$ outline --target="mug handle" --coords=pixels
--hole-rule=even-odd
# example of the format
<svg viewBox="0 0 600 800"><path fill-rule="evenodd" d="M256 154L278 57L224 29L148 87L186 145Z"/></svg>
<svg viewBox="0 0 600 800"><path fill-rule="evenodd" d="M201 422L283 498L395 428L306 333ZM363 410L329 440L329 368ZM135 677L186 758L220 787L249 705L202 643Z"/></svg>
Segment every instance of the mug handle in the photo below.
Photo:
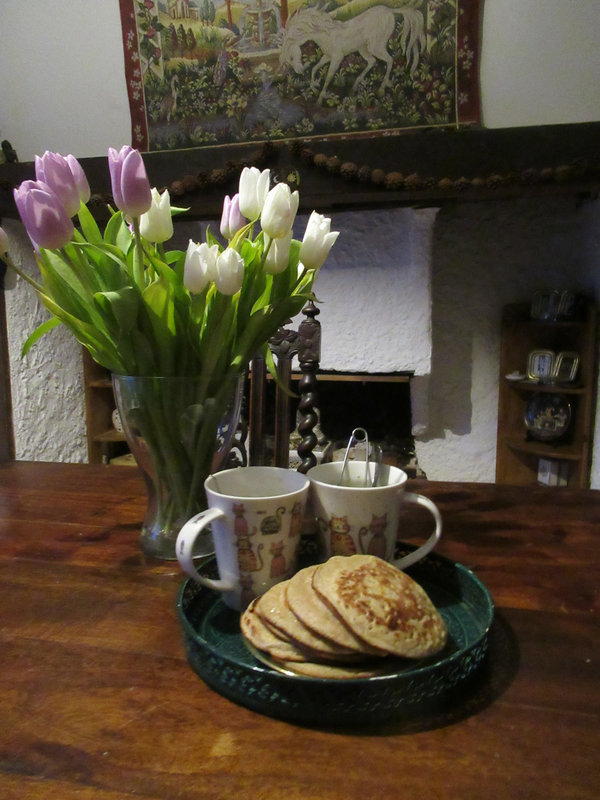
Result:
<svg viewBox="0 0 600 800"><path fill-rule="evenodd" d="M184 524L179 533L176 542L176 556L183 571L197 583L217 591L230 591L235 589L235 583L231 581L211 579L199 574L195 567L192 554L194 545L198 536L205 527L213 521L226 516L225 512L217 508L209 508L195 515Z"/></svg>
<svg viewBox="0 0 600 800"><path fill-rule="evenodd" d="M422 495L410 492L404 492L403 496L404 500L424 507L431 513L435 521L435 529L428 539L421 547L400 559L391 562L398 568L403 569L415 563L425 557L435 546L440 538L442 530L442 520L441 515L436 505L428 498Z"/></svg>

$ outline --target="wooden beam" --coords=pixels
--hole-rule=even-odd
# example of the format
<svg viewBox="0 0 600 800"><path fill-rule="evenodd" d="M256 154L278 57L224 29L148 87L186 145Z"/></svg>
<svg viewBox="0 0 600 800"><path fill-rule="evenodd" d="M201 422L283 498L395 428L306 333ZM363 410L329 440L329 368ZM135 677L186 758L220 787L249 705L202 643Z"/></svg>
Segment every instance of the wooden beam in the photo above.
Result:
<svg viewBox="0 0 600 800"><path fill-rule="evenodd" d="M600 189L600 122L498 129L425 130L389 136L233 145L145 153L144 157L151 185L170 188L174 203L191 208L187 218L213 218L220 215L223 195L235 192L239 173L244 164L269 167L278 180L292 180L300 190L301 208L306 211L385 205L437 205L443 203L567 193L597 194ZM92 211L101 217L112 195L106 156L80 159L93 191ZM0 165L0 216L17 217L11 189L25 179L34 177L33 162Z"/></svg>

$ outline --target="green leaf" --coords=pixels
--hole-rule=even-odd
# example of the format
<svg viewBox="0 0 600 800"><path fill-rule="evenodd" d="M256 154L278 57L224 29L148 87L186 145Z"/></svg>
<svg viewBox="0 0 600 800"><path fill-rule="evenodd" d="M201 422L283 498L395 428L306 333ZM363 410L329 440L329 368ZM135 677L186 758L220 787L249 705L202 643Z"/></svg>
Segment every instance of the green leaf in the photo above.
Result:
<svg viewBox="0 0 600 800"><path fill-rule="evenodd" d="M210 303L205 316L206 322L200 344L200 356L204 371L211 374L223 369L229 364L231 355L231 347L235 337L235 322L238 300L235 296L231 297L216 293Z"/></svg>
<svg viewBox="0 0 600 800"><path fill-rule="evenodd" d="M132 346L135 356L135 366L130 369L127 374L134 374L150 376L151 375L157 375L159 371L155 356L153 349L145 335L139 329L133 329L131 336Z"/></svg>
<svg viewBox="0 0 600 800"><path fill-rule="evenodd" d="M95 361L109 370L123 374L124 370L123 362L115 344L111 339L95 326L76 318L60 307L48 295L40 294L40 298L48 310L65 324L81 344L87 348Z"/></svg>
<svg viewBox="0 0 600 800"><path fill-rule="evenodd" d="M290 397L297 397L298 395L292 391L290 387L281 380L273 354L267 342L262 349L262 354L268 371L276 383L280 390Z"/></svg>
<svg viewBox="0 0 600 800"><path fill-rule="evenodd" d="M38 261L43 284L45 292L50 294L62 305L68 306L72 304L89 301L89 293L76 272L70 262L66 262L59 253L42 249Z"/></svg>
<svg viewBox="0 0 600 800"><path fill-rule="evenodd" d="M290 253L287 267L280 273L273 277L273 291L271 297L272 303L277 303L282 299L293 294L295 285L298 283L298 270L300 246L300 242L296 240L292 240L290 247Z"/></svg>
<svg viewBox="0 0 600 800"><path fill-rule="evenodd" d="M95 269L95 278L99 285L98 290L103 291L115 290L131 283L125 255L118 248L102 243L95 245L91 245L87 243L77 243L76 247L79 248L81 260L84 264L91 261L87 268Z"/></svg>
<svg viewBox="0 0 600 800"><path fill-rule="evenodd" d="M178 284L177 276L173 270L161 259L155 253L150 250L145 250L144 253L157 275L161 276L163 279L174 285Z"/></svg>
<svg viewBox="0 0 600 800"><path fill-rule="evenodd" d="M260 345L264 343L269 337L263 337L261 342L261 335L265 328L265 320L268 314L268 308L263 308L256 312L248 321L238 338L232 360L232 367L237 368L243 368L259 349ZM269 327L269 335L275 332Z"/></svg>
<svg viewBox="0 0 600 800"><path fill-rule="evenodd" d="M127 334L131 331L137 320L139 304L139 293L132 287L127 286L117 291L105 292L99 292L94 295L94 300L105 315L112 315L114 318L120 330L121 335Z"/></svg>
<svg viewBox="0 0 600 800"><path fill-rule="evenodd" d="M145 288L142 293L142 298L152 329L158 357L158 365L163 375L170 375L174 373L175 351L175 321L174 308L172 300L172 288L165 279L162 277Z"/></svg>
<svg viewBox="0 0 600 800"><path fill-rule="evenodd" d="M243 256L245 263L244 277L240 297L238 316L238 333L246 325L253 311L257 309L257 299L264 294L268 282L262 264L262 249L254 246L248 242L244 242L241 255Z"/></svg>
<svg viewBox="0 0 600 800"><path fill-rule="evenodd" d="M103 241L103 237L93 216L85 204L81 203L78 215L79 224L84 237L89 243L100 243Z"/></svg>
<svg viewBox="0 0 600 800"><path fill-rule="evenodd" d="M120 220L120 224L116 230L116 236L114 241L114 245L127 255L134 247L134 242L129 228L121 212L119 212ZM106 239L106 233L105 235L105 241Z"/></svg>
<svg viewBox="0 0 600 800"><path fill-rule="evenodd" d="M41 337L54 328L61 324L61 320L56 317L51 317L35 329L28 337L23 345L21 352L21 356L23 357L28 353L30 349Z"/></svg>
<svg viewBox="0 0 600 800"><path fill-rule="evenodd" d="M104 242L107 244L116 245L118 240L121 236L121 232L125 226L122 214L119 210L113 214L107 224L104 233Z"/></svg>
<svg viewBox="0 0 600 800"><path fill-rule="evenodd" d="M178 282L184 289L184 270L186 253L179 251L171 251L166 253L166 257L176 276Z"/></svg>
<svg viewBox="0 0 600 800"><path fill-rule="evenodd" d="M209 226L207 226L206 233L206 243L210 246L217 244L220 250L224 249L221 243L212 233Z"/></svg>

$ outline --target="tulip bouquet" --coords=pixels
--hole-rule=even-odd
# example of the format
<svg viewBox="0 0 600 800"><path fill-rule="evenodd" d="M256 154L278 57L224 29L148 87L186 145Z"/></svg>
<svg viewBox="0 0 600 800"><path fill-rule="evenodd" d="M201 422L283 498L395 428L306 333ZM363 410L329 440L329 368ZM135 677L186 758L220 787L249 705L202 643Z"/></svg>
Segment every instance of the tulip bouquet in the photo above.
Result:
<svg viewBox="0 0 600 800"><path fill-rule="evenodd" d="M313 211L302 241L293 239L292 228L299 204L298 192L281 182L270 188L270 171L244 167L237 195L225 197L219 238L208 229L203 243L190 240L186 251L164 249L173 232L173 216L185 210L171 207L169 193L151 189L141 154L127 145L119 151L109 148L108 159L115 208L102 232L86 205L91 191L83 169L74 157L47 152L35 160L36 181L24 181L14 192L16 206L32 242L41 276L38 281L10 262L5 234L0 230L1 257L35 289L52 316L27 338L25 352L38 338L60 323L66 325L94 360L118 376L143 377L158 387L160 380L171 377L199 382L194 401L174 415L169 412L175 399L156 387L157 403L167 413L137 411L136 430L152 453L153 471L193 475L169 494L180 494L178 514L185 516L194 510L193 496L199 492L199 482L210 471L219 415L251 358L262 352L272 372L274 368L267 340L313 296L313 283L339 233L330 230L330 220ZM176 441L186 443L184 460L172 455ZM202 420L202 432L190 432L193 421Z"/></svg>
<svg viewBox="0 0 600 800"><path fill-rule="evenodd" d="M22 277L34 287L52 316L26 341L25 350L53 326L64 323L98 363L113 372L130 375L191 375L230 369L239 373L258 350L268 356L267 341L288 318L295 316L312 294L312 284L338 234L330 230L330 220L313 211L302 242L292 239L292 227L298 207L299 195L281 182L271 188L269 171L245 167L240 176L239 194L225 198L220 229L225 244L207 231L205 243L190 242L187 251L165 251L164 245L173 235L172 216L184 210L171 207L169 193L150 188L141 153L126 146L118 152L111 148L108 156L114 202L117 207L102 233L85 204L91 195L87 179L77 159L47 152L35 159L36 181L24 181L14 192L16 205L34 247L41 274L40 283L11 264ZM260 231L254 236L255 225L260 219ZM76 229L71 218L77 215L79 225Z"/></svg>

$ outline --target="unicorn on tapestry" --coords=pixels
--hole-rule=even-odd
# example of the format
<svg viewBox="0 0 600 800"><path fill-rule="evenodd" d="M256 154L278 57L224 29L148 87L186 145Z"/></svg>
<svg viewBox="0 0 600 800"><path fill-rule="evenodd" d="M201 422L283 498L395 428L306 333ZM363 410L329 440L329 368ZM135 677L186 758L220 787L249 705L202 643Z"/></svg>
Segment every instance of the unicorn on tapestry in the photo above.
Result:
<svg viewBox="0 0 600 800"><path fill-rule="evenodd" d="M284 66L290 66L299 74L303 73L308 65L302 62L302 45L309 41L315 42L323 53L311 72L311 88L317 91L317 75L321 67L328 63L328 69L318 97L321 104L331 82L345 57L357 51L367 64L353 83L352 93L378 60L385 63L386 71L378 92L381 96L391 83L390 78L393 60L387 49L388 43L394 32L397 15L402 17L403 30L401 38L401 47L411 73L416 70L426 40L424 19L421 11L409 5L398 8L383 6L374 6L352 18L344 21L335 18L336 11L327 13L315 7L302 7L290 16L285 27L280 54L280 63Z"/></svg>

